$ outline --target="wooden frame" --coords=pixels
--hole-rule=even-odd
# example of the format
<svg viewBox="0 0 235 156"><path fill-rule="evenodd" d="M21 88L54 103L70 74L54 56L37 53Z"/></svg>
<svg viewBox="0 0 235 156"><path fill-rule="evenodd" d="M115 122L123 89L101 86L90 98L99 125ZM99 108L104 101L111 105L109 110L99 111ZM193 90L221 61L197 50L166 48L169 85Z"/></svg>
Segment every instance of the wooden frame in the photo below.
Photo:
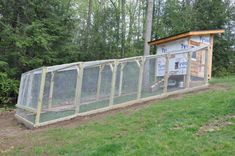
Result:
<svg viewBox="0 0 235 156"><path fill-rule="evenodd" d="M208 84L208 70L211 70L207 68L210 68L208 67L209 65L209 56L210 58L209 53L209 49L210 51L209 46L205 51L205 59L204 72L204 83L207 84Z"/></svg>
<svg viewBox="0 0 235 156"><path fill-rule="evenodd" d="M190 87L191 73L191 63L192 59L191 61L192 56L192 52L189 52L188 55L188 62L187 69L186 82L186 88L189 88Z"/></svg>
<svg viewBox="0 0 235 156"><path fill-rule="evenodd" d="M191 31L184 33L183 33L176 35L160 39L155 40L148 42L150 46L151 45L157 45L173 41L183 38L185 38L193 36L200 35L217 34L224 33L224 30L220 29L222 30L213 30L197 31Z"/></svg>
<svg viewBox="0 0 235 156"><path fill-rule="evenodd" d="M40 87L38 101L37 107L37 111L35 119L35 125L38 125L39 124L41 112L42 106L43 95L44 91L45 81L47 70L47 69L48 68L44 67L43 66L41 76Z"/></svg>
<svg viewBox="0 0 235 156"><path fill-rule="evenodd" d="M84 63L82 62L76 65L77 67L76 93L75 94L75 104L72 109L76 112L72 115L44 122L40 122L40 116L42 112L42 103L45 85L45 81L47 72L47 67L42 68L41 78L40 83L40 88L37 108L36 110L26 106L22 106L17 104L16 107L27 111L36 114L35 124L20 116L16 114L16 118L21 122L22 122L27 126L33 127L37 127L46 125L61 121L68 120L74 118L78 116L83 116L87 115L106 111L114 109L122 108L137 103L144 102L156 99L163 98L168 97L166 96L177 94L184 93L199 89L206 88L208 85L208 76L207 78L208 73L209 55L209 48L203 47L200 50L204 49L206 57L204 67L205 68L204 73L204 83L199 86L194 87L190 87L190 77L191 61L192 51L188 52L188 63L189 61L187 72L186 83L186 87L180 90L168 92L167 86L168 88L169 68L169 61L171 54L164 54L165 60L165 69L164 84L163 93L158 95L154 95L144 98L141 97L142 92L142 88L144 69L145 62L147 57L143 56L141 57L137 57L130 59L126 59L130 61L135 60L139 68L139 74L137 90L137 99L115 105L114 104L114 98L119 96L119 92L115 97L116 85L117 68L120 63L119 60L115 60L111 63L105 64L109 65L112 72L111 89L109 100L109 105L105 107L94 110L89 111L82 113L79 112L81 101L81 95L83 80L84 67ZM101 71L102 73L104 66L103 63L99 68L99 72L97 88L97 93L95 99L99 100L102 75ZM52 96L53 88L54 74L52 73L49 95ZM125 63L128 62L123 59L121 64L124 68ZM155 56L151 56L152 58L157 57ZM46 111L50 111L49 109Z"/></svg>
<svg viewBox="0 0 235 156"><path fill-rule="evenodd" d="M82 83L83 79L84 65L83 63L79 63L77 66L77 79L76 86L75 101L75 108L76 106L75 110L75 113L79 113L80 105L81 97Z"/></svg>
<svg viewBox="0 0 235 156"><path fill-rule="evenodd" d="M115 87L116 79L116 75L118 63L117 59L116 61L115 59L114 64L110 64L111 69L112 73L111 89L110 97L109 106L112 106L114 101Z"/></svg>
<svg viewBox="0 0 235 156"><path fill-rule="evenodd" d="M139 100L141 98L142 88L143 79L144 69L145 62L145 58L144 55L141 59L141 63L140 60L138 64L139 70L139 75L138 84L137 99Z"/></svg>
<svg viewBox="0 0 235 156"><path fill-rule="evenodd" d="M102 76L102 72L104 68L104 65L100 65L99 68L98 82L97 87L97 91L96 100L99 100L100 96L100 92L101 82Z"/></svg>
<svg viewBox="0 0 235 156"><path fill-rule="evenodd" d="M52 99L53 101L52 97L53 99L54 84L54 72L51 72L51 76L50 85L49 95L49 99L48 108L50 109L52 106Z"/></svg>
<svg viewBox="0 0 235 156"><path fill-rule="evenodd" d="M164 82L164 86L163 93L167 93L168 89L168 85L169 71L169 62L170 54L169 53L165 55L165 63L166 61L165 66L165 71Z"/></svg>

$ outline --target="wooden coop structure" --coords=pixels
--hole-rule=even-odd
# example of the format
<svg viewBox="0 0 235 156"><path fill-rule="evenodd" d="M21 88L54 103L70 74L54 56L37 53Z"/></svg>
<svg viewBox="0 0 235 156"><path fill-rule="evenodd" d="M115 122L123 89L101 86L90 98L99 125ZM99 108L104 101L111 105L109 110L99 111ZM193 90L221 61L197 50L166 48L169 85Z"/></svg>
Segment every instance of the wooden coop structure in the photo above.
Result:
<svg viewBox="0 0 235 156"><path fill-rule="evenodd" d="M78 117L105 111L155 99L166 97L170 95L182 93L207 87L208 81L208 74L210 74L211 60L213 43L213 34L223 32L221 29L216 31L210 31L190 32L178 35L175 37L166 38L149 42L152 45L158 45L157 54L153 55L135 57L119 59L101 60L86 62L78 62L39 68L22 74L21 79L15 117L20 122L31 128L38 127ZM196 61L200 58L200 61Z"/></svg>
<svg viewBox="0 0 235 156"><path fill-rule="evenodd" d="M194 47L204 46L203 45L209 46L209 56L208 75L208 79L211 79L212 71L212 57L213 53L214 35L223 33L225 31L223 30L202 30L198 31L191 31L164 38L154 40L149 42L149 45L157 46L156 54L159 55L165 54L169 52L173 54L179 50L188 49ZM204 60L205 56L203 53L199 53L192 56L192 71L193 75L198 76L203 76L203 71L200 70L200 68L197 68L201 61Z"/></svg>

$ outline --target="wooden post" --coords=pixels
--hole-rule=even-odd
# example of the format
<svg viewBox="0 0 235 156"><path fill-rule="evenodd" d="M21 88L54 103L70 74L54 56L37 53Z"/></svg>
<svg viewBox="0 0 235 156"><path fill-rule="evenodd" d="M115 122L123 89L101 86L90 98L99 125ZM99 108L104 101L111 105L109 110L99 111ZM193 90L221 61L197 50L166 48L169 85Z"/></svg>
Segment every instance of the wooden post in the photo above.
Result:
<svg viewBox="0 0 235 156"><path fill-rule="evenodd" d="M81 98L82 83L83 79L84 66L83 63L81 63L77 65L77 79L76 86L75 101L75 114L79 113Z"/></svg>
<svg viewBox="0 0 235 156"><path fill-rule="evenodd" d="M119 86L119 94L117 95L121 96L122 90L123 74L123 70L125 66L125 64L123 63L121 63L120 75Z"/></svg>
<svg viewBox="0 0 235 156"><path fill-rule="evenodd" d="M49 101L48 108L50 109L52 106L53 90L54 90L54 72L51 72L51 76L50 85L49 97Z"/></svg>
<svg viewBox="0 0 235 156"><path fill-rule="evenodd" d="M190 87L191 75L191 63L192 61L191 60L192 56L192 52L188 52L188 60L187 69L186 82L186 88L189 88Z"/></svg>
<svg viewBox="0 0 235 156"><path fill-rule="evenodd" d="M214 38L214 34L211 34L210 37L210 47L208 49L208 68L207 66L208 70L208 79L211 79L212 75L212 65L213 51Z"/></svg>
<svg viewBox="0 0 235 156"><path fill-rule="evenodd" d="M144 55L141 59L141 63L140 61L138 65L139 67L139 72L138 87L137 97L138 101L141 97L142 89L143 76L144 68L145 58Z"/></svg>
<svg viewBox="0 0 235 156"><path fill-rule="evenodd" d="M47 69L46 67L43 67L41 77L40 87L38 101L37 107L37 111L35 121L35 125L37 126L39 124L41 112L42 106L43 97L44 91L45 81L46 77Z"/></svg>
<svg viewBox="0 0 235 156"><path fill-rule="evenodd" d="M207 74L210 74L208 73L209 59L210 59L209 56L210 58L209 54L210 56L209 52L210 48L209 50L209 45L208 47L205 51L205 58L204 73L204 83L207 84L208 84L208 79L211 77Z"/></svg>
<svg viewBox="0 0 235 156"><path fill-rule="evenodd" d="M112 69L112 75L111 90L110 97L109 106L112 106L114 101L115 89L116 75L118 62L119 61L115 60L113 65L112 66L111 71Z"/></svg>
<svg viewBox="0 0 235 156"><path fill-rule="evenodd" d="M99 100L100 96L100 89L101 85L102 73L104 66L105 65L101 65L100 67L99 65L99 73L98 78L97 91L96 100Z"/></svg>
<svg viewBox="0 0 235 156"><path fill-rule="evenodd" d="M166 58L165 63L165 71L164 82L164 86L163 93L167 93L168 82L169 74L169 62L170 54L168 53L167 55L166 53L165 60Z"/></svg>

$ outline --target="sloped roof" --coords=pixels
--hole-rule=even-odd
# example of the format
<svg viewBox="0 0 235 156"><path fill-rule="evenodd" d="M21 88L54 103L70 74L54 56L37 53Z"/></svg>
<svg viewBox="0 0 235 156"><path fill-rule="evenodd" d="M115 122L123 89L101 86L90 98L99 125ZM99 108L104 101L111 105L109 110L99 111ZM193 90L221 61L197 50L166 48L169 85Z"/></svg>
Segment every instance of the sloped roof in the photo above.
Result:
<svg viewBox="0 0 235 156"><path fill-rule="evenodd" d="M222 29L218 29L220 30L206 30L194 31L190 31L182 33L175 35L174 35L167 37L159 39L153 40L147 43L150 45L158 45L164 43L170 42L175 40L187 37L199 35L217 34L223 33L225 31Z"/></svg>

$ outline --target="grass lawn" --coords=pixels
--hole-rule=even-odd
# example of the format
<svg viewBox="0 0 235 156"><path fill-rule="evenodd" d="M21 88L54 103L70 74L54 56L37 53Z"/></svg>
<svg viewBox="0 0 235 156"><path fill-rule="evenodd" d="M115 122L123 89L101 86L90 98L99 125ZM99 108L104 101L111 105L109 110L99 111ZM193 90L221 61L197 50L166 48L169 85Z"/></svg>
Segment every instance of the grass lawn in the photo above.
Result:
<svg viewBox="0 0 235 156"><path fill-rule="evenodd" d="M5 155L61 155L88 156L92 155L97 156L124 155L139 156L164 155L188 156L207 155L230 156L235 155L235 75L227 78L213 79L211 83L220 87L199 93L188 94L184 96L175 98L173 97L146 106L140 109L106 116L104 119L100 119L83 124L74 128L50 128L44 131L30 134L25 138L21 139L27 139L28 143L24 144L20 144Z"/></svg>

